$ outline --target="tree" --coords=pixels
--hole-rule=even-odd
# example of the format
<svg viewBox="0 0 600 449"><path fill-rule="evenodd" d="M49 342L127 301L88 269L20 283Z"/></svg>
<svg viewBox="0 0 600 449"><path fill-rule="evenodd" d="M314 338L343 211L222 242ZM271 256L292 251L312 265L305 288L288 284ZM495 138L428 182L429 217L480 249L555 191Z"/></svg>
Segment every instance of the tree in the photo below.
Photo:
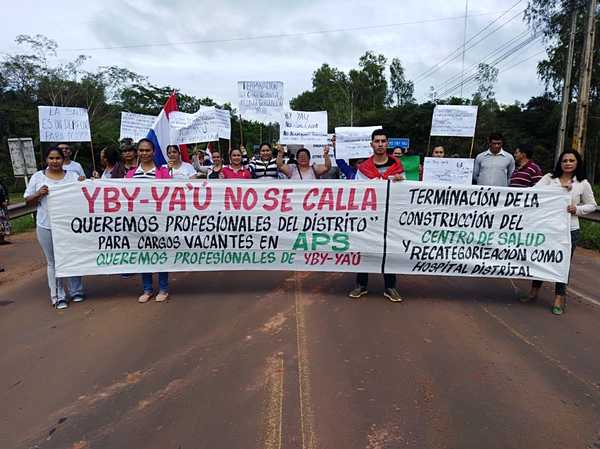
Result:
<svg viewBox="0 0 600 449"><path fill-rule="evenodd" d="M478 64L478 70L475 78L478 84L478 88L473 97L473 103L476 104L490 103L494 102L495 93L494 90L494 86L497 81L499 70L491 65L483 63Z"/></svg>
<svg viewBox="0 0 600 449"><path fill-rule="evenodd" d="M395 99L396 106L400 106L414 101L413 94L414 96L414 83L406 79L404 69L402 66L401 62L398 58L394 58L390 65L390 81L391 87L389 93L388 103L392 104Z"/></svg>

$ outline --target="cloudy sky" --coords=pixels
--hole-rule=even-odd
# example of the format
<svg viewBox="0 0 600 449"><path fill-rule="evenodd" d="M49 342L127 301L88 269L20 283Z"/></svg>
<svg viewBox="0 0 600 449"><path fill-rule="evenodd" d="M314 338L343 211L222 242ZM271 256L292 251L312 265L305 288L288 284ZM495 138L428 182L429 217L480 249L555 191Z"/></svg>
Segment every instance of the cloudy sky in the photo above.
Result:
<svg viewBox="0 0 600 449"><path fill-rule="evenodd" d="M286 97L290 98L311 87L311 75L324 62L346 71L357 66L359 57L369 50L383 54L389 59L400 58L410 79L415 80L415 94L419 101L426 99L431 85L442 92L455 86L460 79L462 54L456 51L463 44L465 0L338 0L270 1L222 0L218 2L199 0L108 0L99 1L59 0L48 2L21 0L3 6L3 25L0 29L0 52L11 53L18 51L13 39L19 34L42 34L57 41L61 60L69 60L80 54L90 55L89 68L104 65L119 65L146 76L152 84L173 86L186 93L237 105L237 80L284 80ZM536 63L544 56L542 44L538 39L508 57L505 51L524 41L527 28L521 17L527 1L505 0L470 0L467 27L467 49L465 60L465 78L472 74L477 63L507 56L497 67L501 70L496 88L497 98L504 103L523 101L542 92L543 86L536 76ZM464 95L473 93L473 82L465 86Z"/></svg>

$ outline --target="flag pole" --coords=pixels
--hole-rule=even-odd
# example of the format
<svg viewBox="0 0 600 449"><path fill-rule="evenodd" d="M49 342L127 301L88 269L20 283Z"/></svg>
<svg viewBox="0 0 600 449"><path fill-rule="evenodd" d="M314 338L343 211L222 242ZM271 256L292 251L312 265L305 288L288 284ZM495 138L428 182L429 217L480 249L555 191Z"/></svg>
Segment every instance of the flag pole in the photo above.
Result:
<svg viewBox="0 0 600 449"><path fill-rule="evenodd" d="M243 137L243 127L242 123L243 121L241 113L239 114L240 122L240 145L243 146L244 146Z"/></svg>
<svg viewBox="0 0 600 449"><path fill-rule="evenodd" d="M90 145L92 160L93 170L95 173L96 169L96 166L94 154L93 144L91 138L90 140Z"/></svg>
<svg viewBox="0 0 600 449"><path fill-rule="evenodd" d="M473 135L471 145L469 158L473 158L472 157L474 146L475 135Z"/></svg>

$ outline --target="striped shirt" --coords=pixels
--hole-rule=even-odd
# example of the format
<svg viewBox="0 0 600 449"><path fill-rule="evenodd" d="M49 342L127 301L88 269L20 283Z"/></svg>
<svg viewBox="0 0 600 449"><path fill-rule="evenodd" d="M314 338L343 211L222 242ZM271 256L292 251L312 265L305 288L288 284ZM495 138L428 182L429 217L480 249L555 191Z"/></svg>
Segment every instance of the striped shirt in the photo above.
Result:
<svg viewBox="0 0 600 449"><path fill-rule="evenodd" d="M138 166L133 176L133 178L138 179L155 179L156 177L156 167L155 167L150 170L146 172L143 169L140 164L140 166Z"/></svg>
<svg viewBox="0 0 600 449"><path fill-rule="evenodd" d="M541 170L539 166L532 161L528 161L526 164L521 167L517 167L512 174L509 186L512 187L521 187L525 188L532 187L539 182L543 175Z"/></svg>
<svg viewBox="0 0 600 449"><path fill-rule="evenodd" d="M264 178L278 178L278 174L277 159L273 158L268 161L264 161L261 159L255 159L250 162L249 167L253 178L257 179Z"/></svg>

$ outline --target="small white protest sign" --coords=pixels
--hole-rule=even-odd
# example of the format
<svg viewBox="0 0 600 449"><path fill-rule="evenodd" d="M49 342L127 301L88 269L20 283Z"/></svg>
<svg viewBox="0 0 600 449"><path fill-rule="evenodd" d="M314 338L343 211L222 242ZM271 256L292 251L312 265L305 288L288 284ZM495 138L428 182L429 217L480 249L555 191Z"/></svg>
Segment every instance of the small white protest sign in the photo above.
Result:
<svg viewBox="0 0 600 449"><path fill-rule="evenodd" d="M231 123L229 110L222 110L212 107L202 107L196 112L192 114L176 111L170 113L169 117L171 140L171 144L184 144L216 141L220 138L229 140L231 137Z"/></svg>
<svg viewBox="0 0 600 449"><path fill-rule="evenodd" d="M83 108L44 106L38 106L39 116L39 120L40 142L91 142L91 137L88 113L87 109Z"/></svg>
<svg viewBox="0 0 600 449"><path fill-rule="evenodd" d="M437 105L434 110L430 136L470 137L474 136L476 127L478 106L452 105Z"/></svg>
<svg viewBox="0 0 600 449"><path fill-rule="evenodd" d="M323 152L326 145L329 145L329 153L331 164L333 167L337 166L335 157L333 144L332 140L333 134L327 134L327 144L310 144L305 146L311 153L311 162L314 164L324 164Z"/></svg>
<svg viewBox="0 0 600 449"><path fill-rule="evenodd" d="M339 127L335 128L336 140L336 158L346 160L358 158L367 158L372 155L371 140L371 135L373 131L383 128L380 126L370 126L366 127Z"/></svg>
<svg viewBox="0 0 600 449"><path fill-rule="evenodd" d="M156 116L126 112L121 112L120 136L119 140L126 138L131 138L136 142L143 138L147 137L149 130L152 128L157 117Z"/></svg>
<svg viewBox="0 0 600 449"><path fill-rule="evenodd" d="M28 176L34 174L37 170L33 142L31 138L12 138L7 140L13 169L14 176Z"/></svg>
<svg viewBox="0 0 600 449"><path fill-rule="evenodd" d="M474 160L466 158L441 158L427 157L424 159L423 174L423 182L437 184L471 185L472 183Z"/></svg>
<svg viewBox="0 0 600 449"><path fill-rule="evenodd" d="M239 107L240 114L244 120L253 120L265 123L276 122L280 121L284 106L283 89L283 82L279 81L238 81Z"/></svg>
<svg viewBox="0 0 600 449"><path fill-rule="evenodd" d="M328 140L327 127L327 111L310 112L298 111L285 111L280 121L280 137L279 142L282 144L326 144Z"/></svg>

